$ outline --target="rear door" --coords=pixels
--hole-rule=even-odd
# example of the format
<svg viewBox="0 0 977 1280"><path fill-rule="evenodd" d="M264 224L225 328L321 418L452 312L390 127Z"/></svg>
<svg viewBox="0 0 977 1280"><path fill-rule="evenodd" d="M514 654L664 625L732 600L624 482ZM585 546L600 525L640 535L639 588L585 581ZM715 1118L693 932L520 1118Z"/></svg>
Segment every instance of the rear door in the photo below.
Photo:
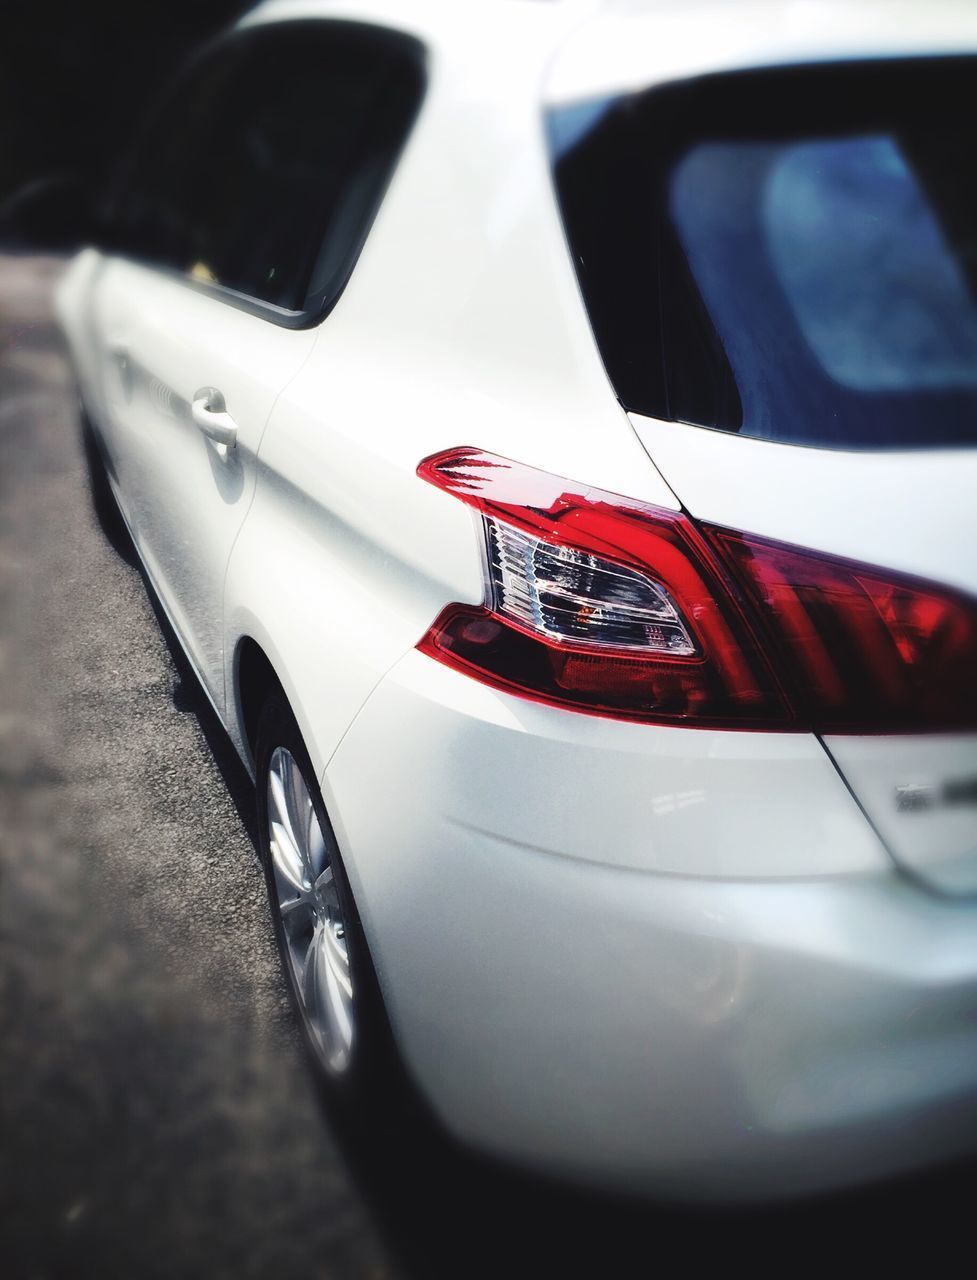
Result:
<svg viewBox="0 0 977 1280"><path fill-rule="evenodd" d="M229 555L255 489L258 445L277 397L302 366L315 341L316 325L338 296L367 227L362 211L375 199L383 161L373 122L389 96L392 53L387 43L352 25L315 21L259 25L234 33L196 61L142 141L121 189L114 218L118 252L106 263L97 285L95 312L102 350L107 444L123 505L143 559L215 703L224 705L222 585Z"/></svg>
<svg viewBox="0 0 977 1280"><path fill-rule="evenodd" d="M976 62L964 56L728 73L554 111L549 121L558 191L580 281L609 375L646 449L686 508L700 521L806 549L809 581L764 588L801 605L797 625L819 653L821 683L805 714L897 861L945 892L977 892L977 428L977 181L972 161L977 138L969 106ZM841 606L811 584L845 563L875 648L839 619ZM628 198L610 203L605 193L627 189Z"/></svg>

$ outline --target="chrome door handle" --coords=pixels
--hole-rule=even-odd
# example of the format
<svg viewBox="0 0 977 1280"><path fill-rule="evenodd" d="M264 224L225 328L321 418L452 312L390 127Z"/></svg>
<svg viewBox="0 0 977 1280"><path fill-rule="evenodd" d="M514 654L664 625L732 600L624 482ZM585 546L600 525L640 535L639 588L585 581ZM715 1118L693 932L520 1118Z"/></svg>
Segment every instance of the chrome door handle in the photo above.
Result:
<svg viewBox="0 0 977 1280"><path fill-rule="evenodd" d="M220 446L229 451L236 446L237 425L231 415L227 413L223 394L215 387L206 387L197 391L191 403L191 415L194 422L203 434Z"/></svg>

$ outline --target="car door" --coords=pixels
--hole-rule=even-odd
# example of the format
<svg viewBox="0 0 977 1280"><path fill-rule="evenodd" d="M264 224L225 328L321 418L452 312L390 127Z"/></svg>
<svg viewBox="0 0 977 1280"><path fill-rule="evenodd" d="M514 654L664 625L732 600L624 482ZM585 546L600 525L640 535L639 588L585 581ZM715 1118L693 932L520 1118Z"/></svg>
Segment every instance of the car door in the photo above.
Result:
<svg viewBox="0 0 977 1280"><path fill-rule="evenodd" d="M105 265L97 285L94 313L102 350L108 448L122 502L141 556L192 659L218 709L223 705L222 587L228 558L253 494L258 447L276 398L301 367L315 342L315 324L349 263L331 250L330 226L348 216L351 196L343 157L358 145L357 105L368 109L384 68L368 56L360 28L318 21L260 25L235 33L199 59L148 134L118 202L115 221L118 250Z"/></svg>
<svg viewBox="0 0 977 1280"><path fill-rule="evenodd" d="M239 249L233 268L240 276L247 264L246 224L250 215L247 138L256 121L246 112L255 51L233 40L196 62L142 140L116 219L117 251L104 265L95 287L94 318L102 356L103 435L123 507L141 557L178 632L213 701L222 706L221 599L224 567L253 492L255 456L264 425L279 390L300 366L313 340L311 333L276 323L220 287L218 272L231 274L229 241L237 233Z"/></svg>

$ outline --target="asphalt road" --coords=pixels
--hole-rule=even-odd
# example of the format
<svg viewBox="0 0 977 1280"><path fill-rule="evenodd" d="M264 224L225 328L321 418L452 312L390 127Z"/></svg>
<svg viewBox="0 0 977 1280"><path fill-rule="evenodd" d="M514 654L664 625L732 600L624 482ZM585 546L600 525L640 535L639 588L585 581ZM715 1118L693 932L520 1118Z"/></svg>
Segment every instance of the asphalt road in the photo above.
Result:
<svg viewBox="0 0 977 1280"><path fill-rule="evenodd" d="M971 1248L954 1263L948 1250L968 1227L977 1186L973 1167L788 1210L733 1214L667 1211L556 1188L465 1156L414 1113L392 1127L326 1113L307 1069L279 976L253 837L251 786L159 618L124 538L95 517L88 489L69 373L50 315L49 291L60 267L52 260L0 257L0 1274L7 1279L70 1276L356 1277L635 1276L735 1265L792 1273L819 1253L836 1263L860 1236L878 1264L916 1239L926 1242L934 1274L971 1274Z"/></svg>

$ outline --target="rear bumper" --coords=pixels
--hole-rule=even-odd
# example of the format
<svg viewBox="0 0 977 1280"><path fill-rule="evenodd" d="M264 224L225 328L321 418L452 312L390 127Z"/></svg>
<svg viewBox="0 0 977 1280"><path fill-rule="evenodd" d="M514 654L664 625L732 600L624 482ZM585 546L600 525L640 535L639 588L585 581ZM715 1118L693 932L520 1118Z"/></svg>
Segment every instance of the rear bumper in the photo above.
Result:
<svg viewBox="0 0 977 1280"><path fill-rule="evenodd" d="M629 725L556 710L495 693L412 652L373 693L325 771L324 789L346 857L393 1025L406 1062L437 1112L456 1134L498 1154L592 1182L691 1198L754 1199L827 1188L916 1166L977 1147L977 908L928 897L898 874L814 739L799 735L715 733Z"/></svg>

